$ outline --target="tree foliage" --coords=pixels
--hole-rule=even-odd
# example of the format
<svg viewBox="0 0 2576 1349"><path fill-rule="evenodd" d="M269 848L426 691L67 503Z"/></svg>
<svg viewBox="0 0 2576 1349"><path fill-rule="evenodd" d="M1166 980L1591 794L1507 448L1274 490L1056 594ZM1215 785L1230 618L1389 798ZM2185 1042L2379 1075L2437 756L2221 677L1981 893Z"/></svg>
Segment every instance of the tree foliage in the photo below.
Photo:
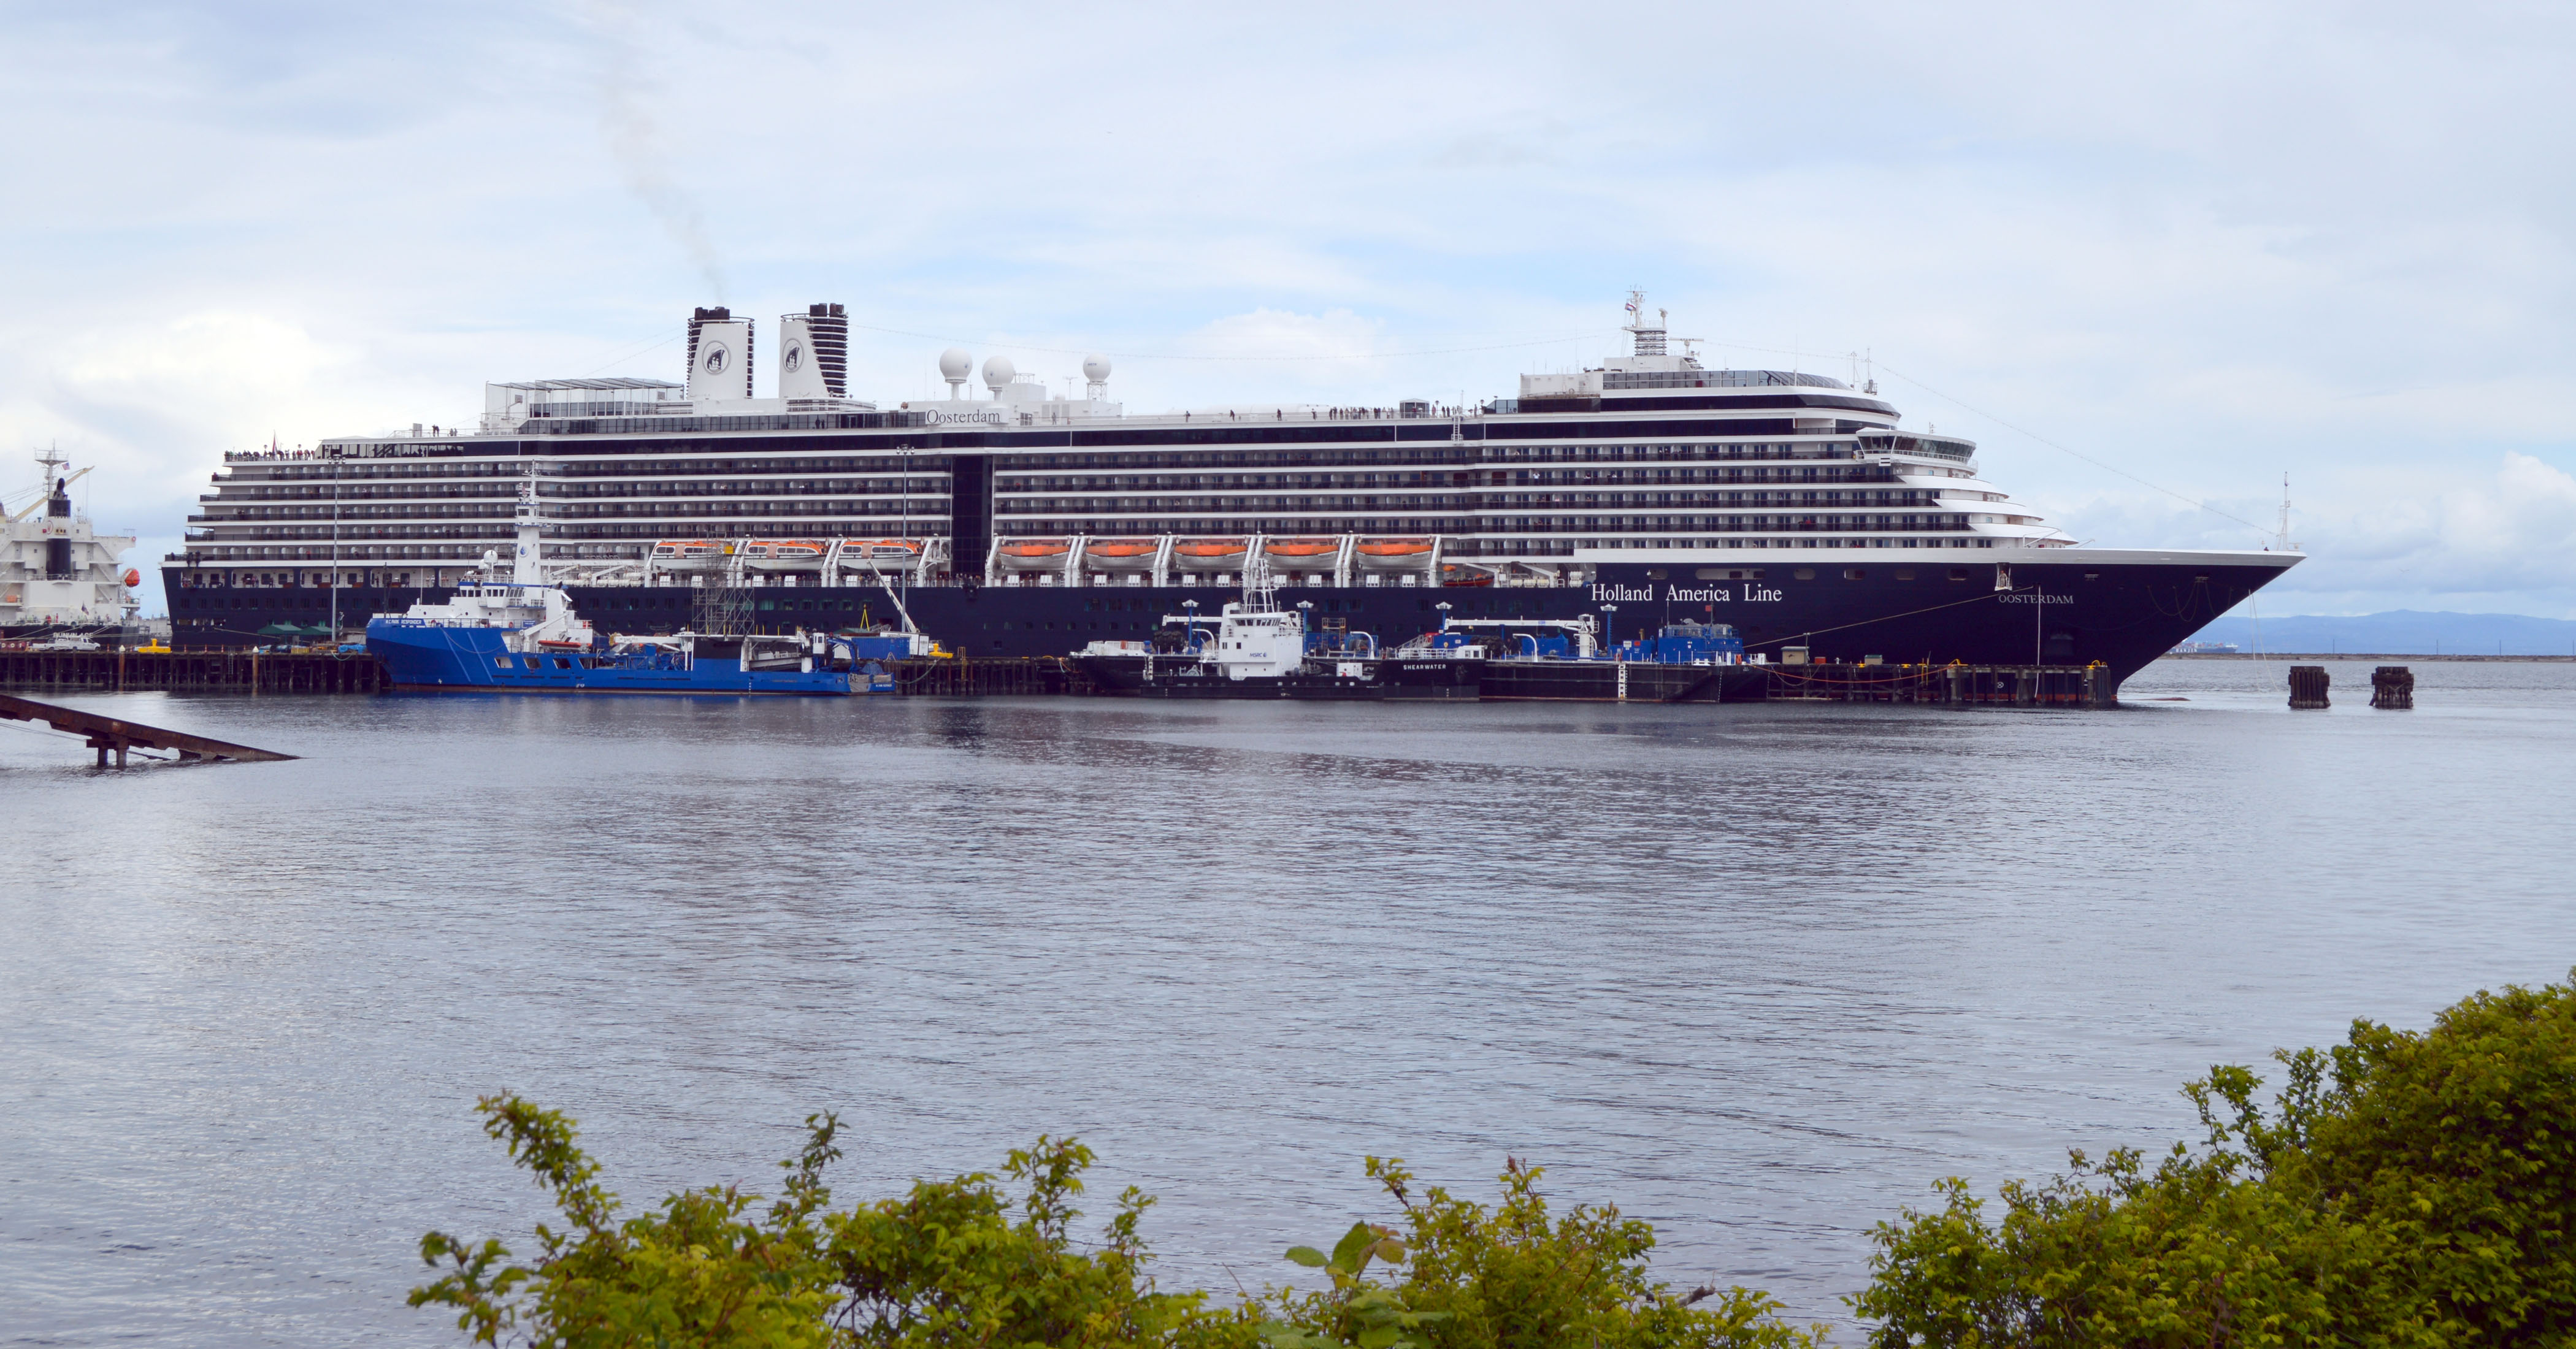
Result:
<svg viewBox="0 0 2576 1349"><path fill-rule="evenodd" d="M2277 1054L2285 1081L2269 1111L2255 1102L2262 1083L2247 1067L2220 1066L2185 1088L2205 1125L2204 1147L2177 1146L2151 1167L2137 1151L2115 1151L2097 1165L2076 1152L2069 1173L2044 1184L2004 1185L2000 1221L1956 1178L1941 1185L1942 1206L1878 1227L1873 1284L1853 1302L1881 1346L2460 1346L2563 1342L2576 1332L2576 1014L2576 989L2556 986L2477 994L2447 1010L2423 1033L2357 1020L2345 1045Z"/></svg>

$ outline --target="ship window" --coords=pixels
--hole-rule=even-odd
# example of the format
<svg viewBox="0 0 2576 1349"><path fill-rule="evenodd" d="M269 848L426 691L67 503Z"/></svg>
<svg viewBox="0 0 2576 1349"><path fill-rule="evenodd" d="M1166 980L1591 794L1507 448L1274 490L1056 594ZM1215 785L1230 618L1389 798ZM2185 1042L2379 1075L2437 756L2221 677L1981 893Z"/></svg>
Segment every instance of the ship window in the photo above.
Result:
<svg viewBox="0 0 2576 1349"><path fill-rule="evenodd" d="M1950 568L1948 575L1948 579L1955 582L1966 581L1968 577L1967 568Z"/></svg>
<svg viewBox="0 0 2576 1349"><path fill-rule="evenodd" d="M1815 571L1811 568L1797 568L1793 574L1796 580L1811 580L1815 578Z"/></svg>
<svg viewBox="0 0 2576 1349"><path fill-rule="evenodd" d="M565 657L558 656L553 658L553 663L556 669L569 669L571 664L570 660Z"/></svg>
<svg viewBox="0 0 2576 1349"><path fill-rule="evenodd" d="M493 658L496 669L509 669L514 668L514 662L512 657L505 655Z"/></svg>
<svg viewBox="0 0 2576 1349"><path fill-rule="evenodd" d="M1847 580L1860 580L1865 579L1865 569L1855 568L1846 568L1843 573L1843 578Z"/></svg>
<svg viewBox="0 0 2576 1349"><path fill-rule="evenodd" d="M1894 573L1894 579L1901 581L1913 581L1915 573L1910 569L1897 569Z"/></svg>

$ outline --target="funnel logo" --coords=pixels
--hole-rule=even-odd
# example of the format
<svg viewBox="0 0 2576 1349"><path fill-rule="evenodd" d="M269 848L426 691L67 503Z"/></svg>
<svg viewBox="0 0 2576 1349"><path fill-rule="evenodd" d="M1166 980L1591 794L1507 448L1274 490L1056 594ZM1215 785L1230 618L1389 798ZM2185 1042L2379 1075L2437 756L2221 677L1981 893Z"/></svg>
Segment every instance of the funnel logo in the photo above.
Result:
<svg viewBox="0 0 2576 1349"><path fill-rule="evenodd" d="M702 368L710 375L722 374L728 360L728 353L726 348L720 345L710 344L705 351L702 362Z"/></svg>
<svg viewBox="0 0 2576 1349"><path fill-rule="evenodd" d="M783 354L783 367L789 374L798 371L801 367L803 356L802 344L789 344Z"/></svg>

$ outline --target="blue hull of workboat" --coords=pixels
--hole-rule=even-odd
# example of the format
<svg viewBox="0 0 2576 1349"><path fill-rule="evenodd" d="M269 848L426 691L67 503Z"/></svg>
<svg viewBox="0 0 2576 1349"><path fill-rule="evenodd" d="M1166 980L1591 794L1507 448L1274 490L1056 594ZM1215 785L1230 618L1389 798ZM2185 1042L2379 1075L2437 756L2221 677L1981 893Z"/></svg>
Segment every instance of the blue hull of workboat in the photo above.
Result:
<svg viewBox="0 0 2576 1349"><path fill-rule="evenodd" d="M845 671L745 670L738 659L650 651L621 654L582 652L512 653L505 646L506 629L445 626L399 617L377 617L367 625L367 648L386 668L396 689L419 691L507 691L670 694L846 695L853 691L852 674ZM859 675L863 692L869 676Z"/></svg>

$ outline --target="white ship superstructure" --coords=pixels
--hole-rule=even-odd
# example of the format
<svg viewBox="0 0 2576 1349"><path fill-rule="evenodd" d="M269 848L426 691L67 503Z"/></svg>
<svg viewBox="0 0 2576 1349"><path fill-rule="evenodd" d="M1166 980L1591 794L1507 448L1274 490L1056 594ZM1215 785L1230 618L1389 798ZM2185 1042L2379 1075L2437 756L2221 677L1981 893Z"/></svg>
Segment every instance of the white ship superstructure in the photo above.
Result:
<svg viewBox="0 0 2576 1349"><path fill-rule="evenodd" d="M1615 550L2040 549L2073 541L1977 474L1972 441L1907 428L1874 388L1795 370L1708 369L1634 299L1631 352L1579 373L1523 375L1517 397L1461 407L1404 399L1381 407L1278 403L1133 414L1108 397L1109 359L1085 359L1083 394L1056 394L1005 356L940 355L948 397L887 406L848 397L846 318L837 304L782 317L775 397L752 397L753 321L714 307L690 318L686 383L622 377L488 384L479 425L327 439L312 451L235 454L190 526L182 585L439 587L463 581L486 548L507 537L518 483L533 471L553 517L545 560L636 584L703 584L689 567L651 567L656 558L697 560L699 574L754 557L746 585L830 584L825 560L872 550L940 559L920 580L1029 585L1236 584L1240 565L1192 566L1192 556L1266 555L1288 584L1576 583L1586 571L1577 555Z"/></svg>
<svg viewBox="0 0 2576 1349"><path fill-rule="evenodd" d="M0 531L0 631L19 638L51 632L73 633L118 628L130 622L138 606L132 590L141 577L119 559L135 546L135 536L98 534L88 516L75 508L70 489L88 470L65 474L66 462L51 451L37 457L44 476L32 502L9 511Z"/></svg>

